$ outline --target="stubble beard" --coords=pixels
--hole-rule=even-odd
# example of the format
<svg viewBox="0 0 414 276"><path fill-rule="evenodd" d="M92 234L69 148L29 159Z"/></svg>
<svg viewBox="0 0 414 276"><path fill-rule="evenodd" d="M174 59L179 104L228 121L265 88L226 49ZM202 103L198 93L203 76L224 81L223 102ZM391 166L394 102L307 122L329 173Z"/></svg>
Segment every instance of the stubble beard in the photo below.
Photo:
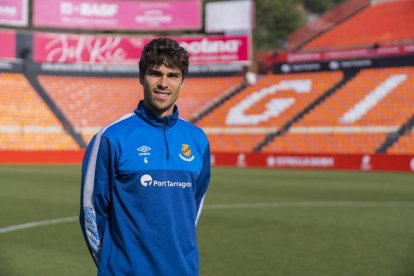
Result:
<svg viewBox="0 0 414 276"><path fill-rule="evenodd" d="M176 100L177 100L177 98L172 101L170 101L167 103L160 103L155 100L156 99L152 99L145 101L145 98L144 100L145 105L146 103L147 108L151 110L154 114L160 117L168 116L168 115L172 114Z"/></svg>

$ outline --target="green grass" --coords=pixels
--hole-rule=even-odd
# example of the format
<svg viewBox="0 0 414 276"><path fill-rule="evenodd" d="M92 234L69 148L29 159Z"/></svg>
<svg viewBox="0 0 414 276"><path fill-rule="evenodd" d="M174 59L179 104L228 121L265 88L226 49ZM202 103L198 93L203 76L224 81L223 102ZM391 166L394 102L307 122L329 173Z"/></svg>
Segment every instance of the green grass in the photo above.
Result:
<svg viewBox="0 0 414 276"><path fill-rule="evenodd" d="M225 168L214 168L211 186L208 192L203 213L198 224L198 238L200 250L201 275L318 275L414 275L414 173L396 173L249 169ZM80 166L0 166L0 228L29 222L77 216L79 207ZM10 276L19 275L96 275L96 269L84 243L78 221L20 230L0 234L0 275Z"/></svg>

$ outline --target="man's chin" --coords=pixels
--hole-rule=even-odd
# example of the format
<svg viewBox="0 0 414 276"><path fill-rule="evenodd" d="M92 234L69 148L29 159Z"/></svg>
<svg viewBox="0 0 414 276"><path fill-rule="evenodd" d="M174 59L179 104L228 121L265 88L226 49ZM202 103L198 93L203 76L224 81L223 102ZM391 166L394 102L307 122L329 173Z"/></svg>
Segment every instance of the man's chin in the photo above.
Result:
<svg viewBox="0 0 414 276"><path fill-rule="evenodd" d="M160 117L171 115L173 110L173 105L167 104L169 105L161 104L151 104L146 106L155 114Z"/></svg>

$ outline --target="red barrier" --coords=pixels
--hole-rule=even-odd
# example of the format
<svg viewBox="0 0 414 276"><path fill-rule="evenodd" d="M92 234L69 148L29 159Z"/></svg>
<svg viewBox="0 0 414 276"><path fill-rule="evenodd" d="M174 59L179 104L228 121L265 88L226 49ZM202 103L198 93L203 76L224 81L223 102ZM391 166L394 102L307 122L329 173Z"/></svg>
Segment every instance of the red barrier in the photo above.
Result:
<svg viewBox="0 0 414 276"><path fill-rule="evenodd" d="M375 171L399 171L414 172L414 155L400 155L378 154L311 154L267 153L221 153L217 152L212 154L212 164L218 166L254 167L275 168L290 168L313 169L333 169Z"/></svg>
<svg viewBox="0 0 414 276"><path fill-rule="evenodd" d="M414 172L414 155L367 154L311 154L255 153L243 153L215 152L211 154L211 161L213 166L252 167L272 168L313 169L327 169L377 171L397 171ZM80 164L84 154L84 150L78 151L0 151L0 164Z"/></svg>
<svg viewBox="0 0 414 276"><path fill-rule="evenodd" d="M78 151L0 151L0 164L77 164L81 163L84 154L84 150L80 150Z"/></svg>

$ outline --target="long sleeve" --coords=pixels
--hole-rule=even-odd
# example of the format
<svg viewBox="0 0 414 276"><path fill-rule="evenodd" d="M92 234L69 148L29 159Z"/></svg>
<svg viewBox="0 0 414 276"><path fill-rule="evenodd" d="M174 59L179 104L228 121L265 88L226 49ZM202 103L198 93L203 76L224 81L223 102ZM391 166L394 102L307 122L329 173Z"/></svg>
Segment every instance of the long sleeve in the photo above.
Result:
<svg viewBox="0 0 414 276"><path fill-rule="evenodd" d="M203 166L200 174L197 180L197 187L196 196L195 196L197 212L196 223L197 224L199 218L202 210L205 196L207 189L209 185L211 172L210 155L210 148L208 144L203 155Z"/></svg>
<svg viewBox="0 0 414 276"><path fill-rule="evenodd" d="M84 237L90 252L97 266L99 266L103 238L107 224L107 213L110 200L110 187L112 187L115 178L114 161L114 150L107 138L102 136L103 131L96 135L87 148L83 162L82 169L81 199L80 222Z"/></svg>

